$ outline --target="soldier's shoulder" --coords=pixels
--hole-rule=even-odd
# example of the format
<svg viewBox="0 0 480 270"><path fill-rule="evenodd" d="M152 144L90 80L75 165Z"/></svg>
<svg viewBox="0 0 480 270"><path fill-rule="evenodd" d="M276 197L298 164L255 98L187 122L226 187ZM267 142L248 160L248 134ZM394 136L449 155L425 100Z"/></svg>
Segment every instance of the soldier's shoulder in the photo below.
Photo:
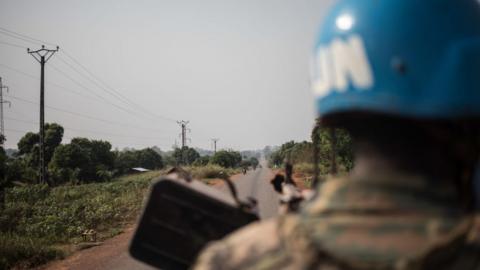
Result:
<svg viewBox="0 0 480 270"><path fill-rule="evenodd" d="M261 222L257 222L243 228L223 239L219 241L213 242L204 250L197 260L194 269L269 269L288 268L286 264L288 260L288 256L285 251L282 238L279 232L281 223L280 219L272 219Z"/></svg>

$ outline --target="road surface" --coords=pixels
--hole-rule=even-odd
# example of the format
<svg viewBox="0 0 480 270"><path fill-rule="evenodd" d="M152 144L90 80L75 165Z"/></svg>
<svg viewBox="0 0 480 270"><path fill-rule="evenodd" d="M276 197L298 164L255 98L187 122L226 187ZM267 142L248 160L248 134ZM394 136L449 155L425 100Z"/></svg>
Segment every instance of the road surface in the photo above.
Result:
<svg viewBox="0 0 480 270"><path fill-rule="evenodd" d="M64 269L81 270L85 269L104 270L108 269L129 270L135 269L144 270L153 268L130 257L127 250L129 242L133 233L133 228L128 228L125 233L108 240L101 246L91 248L78 252L64 260L60 261L54 262L40 269ZM277 215L278 199L277 195L273 190L269 182L273 177L273 173L263 162L262 167L254 171L250 170L246 175L241 175L234 178L234 182L237 188L240 199L244 199L249 196L258 200L259 212L261 219L273 217ZM228 193L226 186L222 186L221 189Z"/></svg>
<svg viewBox="0 0 480 270"><path fill-rule="evenodd" d="M239 178L234 181L236 187L240 198L244 200L249 196L254 198L257 200L259 208L259 212L261 219L264 219L276 216L278 212L278 205L279 199L269 182L274 176L272 171L263 164L261 169L258 167L256 171L251 170L247 172L247 174ZM222 190L228 192L226 186L222 186Z"/></svg>

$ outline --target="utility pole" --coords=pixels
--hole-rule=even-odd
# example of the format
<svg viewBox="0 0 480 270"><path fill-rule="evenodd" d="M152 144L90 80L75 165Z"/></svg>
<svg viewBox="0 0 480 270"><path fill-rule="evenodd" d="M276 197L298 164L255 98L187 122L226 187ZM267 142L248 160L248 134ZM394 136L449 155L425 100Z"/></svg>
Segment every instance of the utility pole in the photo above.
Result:
<svg viewBox="0 0 480 270"><path fill-rule="evenodd" d="M189 129L187 129L187 124L188 126L189 121L185 121L181 120L183 121L177 121L177 122L181 127L181 134L180 134L182 141L182 149L186 146L186 142L188 138L187 139L186 132L191 130Z"/></svg>
<svg viewBox="0 0 480 270"><path fill-rule="evenodd" d="M217 151L217 142L221 139L217 138L213 138L210 140L212 140L214 148L214 155Z"/></svg>
<svg viewBox="0 0 480 270"><path fill-rule="evenodd" d="M55 50L50 49L46 49L43 44L41 49L34 51L30 51L29 47L26 51L36 59L41 65L40 95L40 143L39 141L40 147L40 176L39 183L46 183L46 176L45 157L45 153L44 138L45 134L44 127L44 83L45 82L44 77L44 71L46 62L59 50L58 45Z"/></svg>
<svg viewBox="0 0 480 270"><path fill-rule="evenodd" d="M3 99L3 89L9 90L8 86L4 86L2 82L2 78L0 76L0 132L4 139L0 140L0 145L3 146L4 141L6 137L5 135L4 126L4 114L3 105L4 103L8 103L10 108L11 106L11 102Z"/></svg>
<svg viewBox="0 0 480 270"><path fill-rule="evenodd" d="M187 128L189 121L185 121L183 120L181 121L177 121L181 128L181 134L180 134L182 142L181 143L182 149L181 147L182 163L183 165L187 165L187 160L185 148L187 145L186 146L186 141L189 140L186 134L188 130L190 133L190 129Z"/></svg>

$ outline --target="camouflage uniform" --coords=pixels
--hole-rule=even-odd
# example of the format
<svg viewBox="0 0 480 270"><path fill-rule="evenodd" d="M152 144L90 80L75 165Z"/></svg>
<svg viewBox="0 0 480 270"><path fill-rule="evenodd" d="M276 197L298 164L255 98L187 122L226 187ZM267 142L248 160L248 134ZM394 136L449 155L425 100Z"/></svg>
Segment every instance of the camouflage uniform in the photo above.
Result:
<svg viewBox="0 0 480 270"><path fill-rule="evenodd" d="M473 216L458 211L455 188L443 185L416 176L384 174L366 178L352 177L345 179L332 179L320 185L318 195L305 205L299 214L282 216L276 219L254 224L242 229L223 240L212 244L200 255L194 268L198 270L213 269L400 269L480 269L480 249L477 243L468 238L474 224Z"/></svg>

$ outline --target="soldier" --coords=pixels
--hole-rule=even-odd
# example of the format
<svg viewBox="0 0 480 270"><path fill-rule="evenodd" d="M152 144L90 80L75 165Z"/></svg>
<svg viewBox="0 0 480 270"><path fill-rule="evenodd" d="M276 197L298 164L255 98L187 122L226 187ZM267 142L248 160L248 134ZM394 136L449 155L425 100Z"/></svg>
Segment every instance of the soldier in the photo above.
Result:
<svg viewBox="0 0 480 270"><path fill-rule="evenodd" d="M197 260L195 269L480 269L480 246L470 235L474 225L474 194L472 186L478 161L480 130L480 3L476 0L400 0L378 1L340 0L325 19L314 53L312 86L315 93L319 122L322 126L345 128L351 133L355 147L355 167L345 179L330 179L317 186L317 196L304 205L298 214L289 214L248 226L207 247Z"/></svg>

